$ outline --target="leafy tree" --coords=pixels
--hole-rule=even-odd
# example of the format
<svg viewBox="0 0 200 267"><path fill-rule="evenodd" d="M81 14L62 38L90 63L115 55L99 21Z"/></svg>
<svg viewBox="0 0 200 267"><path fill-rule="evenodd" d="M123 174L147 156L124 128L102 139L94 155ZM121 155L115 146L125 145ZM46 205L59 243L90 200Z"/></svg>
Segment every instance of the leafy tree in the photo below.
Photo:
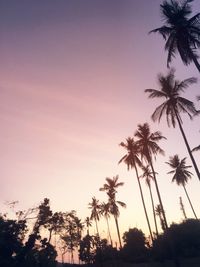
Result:
<svg viewBox="0 0 200 267"><path fill-rule="evenodd" d="M87 234L80 242L79 255L80 260L83 261L88 264L93 262L94 260L95 253L94 248L93 237Z"/></svg>
<svg viewBox="0 0 200 267"><path fill-rule="evenodd" d="M198 57L196 52L200 45L200 13L197 13L194 17L189 17L192 12L190 3L194 0L185 0L181 2L173 0L165 1L160 5L161 9L161 13L165 23L164 25L151 31L152 32L157 32L162 35L166 42L165 44L165 48L168 52L167 63L168 67L171 62L173 57L175 57L176 53L178 52L184 64L187 65L193 62L200 73L200 65L197 59Z"/></svg>
<svg viewBox="0 0 200 267"><path fill-rule="evenodd" d="M179 224L173 224L161 235L159 237L154 243L153 248L153 252L156 258L164 260L164 259L168 259L173 257L172 250L173 248L173 253L178 257L195 257L200 256L200 221L198 220L192 219L188 219Z"/></svg>
<svg viewBox="0 0 200 267"><path fill-rule="evenodd" d="M163 206L159 189L156 177L156 173L154 169L153 164L152 156L156 157L155 156L159 153L160 154L164 154L164 151L158 146L157 142L163 139L167 139L163 136L162 136L161 132L157 131L153 133L151 133L149 124L147 123L142 124L144 125L139 124L138 127L137 132L136 130L135 135L138 139L137 142L140 148L140 152L142 156L147 162L150 165L154 179L155 184L158 197L163 216L165 225L165 228L167 228L167 222Z"/></svg>
<svg viewBox="0 0 200 267"><path fill-rule="evenodd" d="M8 266L6 267L14 266L15 263L16 265L17 260L17 256L21 251L23 247L23 242L27 228L26 221L21 221L17 222L16 220L7 219L6 217L1 216L0 219L0 266Z"/></svg>
<svg viewBox="0 0 200 267"><path fill-rule="evenodd" d="M56 263L56 258L57 254L53 246L48 242L47 238L42 238L40 229L46 227L52 214L49 204L49 199L44 199L37 209L37 216L36 216L32 231L28 227L28 219L27 214L30 215L30 211L24 212L24 211L16 213L17 220L10 220L5 217L1 216L0 219L0 266L13 267L55 267ZM23 220L19 218L27 218Z"/></svg>
<svg viewBox="0 0 200 267"><path fill-rule="evenodd" d="M128 230L130 231L125 232L123 236L124 246L122 252L124 256L125 260L136 262L140 262L146 260L147 255L146 240L143 232L140 230L136 228L132 228Z"/></svg>
<svg viewBox="0 0 200 267"><path fill-rule="evenodd" d="M139 177L137 166L142 167L142 163L139 157L140 155L140 148L133 138L129 137L126 140L126 142L121 142L120 145L121 146L126 149L127 153L127 154L122 157L119 162L119 163L123 162L127 165L128 171L130 168L134 168L135 170L136 175L139 187L141 198L144 210L147 223L151 239L153 242L153 237L151 228L147 211L144 199L142 188Z"/></svg>
<svg viewBox="0 0 200 267"><path fill-rule="evenodd" d="M194 215L197 220L197 216L195 212L191 201L185 186L190 178L191 178L192 174L189 170L188 172L188 168L191 168L191 166L187 166L186 163L186 158L184 158L181 160L180 160L178 155L177 154L172 157L170 157L169 162L166 162L173 170L167 173L169 174L173 174L172 182L176 182L178 186L179 185L183 186L184 190L190 205Z"/></svg>
<svg viewBox="0 0 200 267"><path fill-rule="evenodd" d="M154 112L151 117L152 117L153 121L158 121L159 123L161 118L165 113L167 119L168 127L171 123L174 128L177 122L182 135L189 154L195 170L198 177L200 180L200 174L197 165L193 156L185 134L182 125L182 120L180 114L185 112L192 120L192 116L198 114L193 102L187 99L182 97L180 94L186 90L190 84L194 84L197 80L194 77L186 79L182 81L175 80L174 74L175 70L171 69L168 74L164 77L161 73L158 77L158 82L161 90L151 89L146 89L145 92L149 93L149 98L163 98L164 102L156 108Z"/></svg>
<svg viewBox="0 0 200 267"><path fill-rule="evenodd" d="M82 225L80 220L76 215L76 213L73 209L71 212L67 213L64 214L65 223L63 231L61 236L62 240L66 243L67 248L70 252L71 256L71 262L73 265L74 261L74 250L79 246L81 238L81 233Z"/></svg>

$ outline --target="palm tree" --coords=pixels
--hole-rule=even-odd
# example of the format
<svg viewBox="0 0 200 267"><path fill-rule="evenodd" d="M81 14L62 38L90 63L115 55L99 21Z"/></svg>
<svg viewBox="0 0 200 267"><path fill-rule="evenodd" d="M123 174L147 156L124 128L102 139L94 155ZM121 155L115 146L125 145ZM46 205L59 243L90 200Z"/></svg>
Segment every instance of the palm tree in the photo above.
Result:
<svg viewBox="0 0 200 267"><path fill-rule="evenodd" d="M92 226L91 222L90 217L86 217L85 222L85 224L87 228L87 235L89 235L89 227Z"/></svg>
<svg viewBox="0 0 200 267"><path fill-rule="evenodd" d="M200 73L200 65L197 60L198 56L196 51L200 46L200 13L197 13L194 17L189 18L192 12L190 4L193 0L185 0L180 3L174 0L170 1L165 1L160 5L161 9L162 16L164 19L165 25L164 25L149 32L157 32L162 35L166 42L165 45L165 49L168 51L167 64L168 67L172 60L172 58L176 56L174 55L178 52L184 64L187 65L193 62Z"/></svg>
<svg viewBox="0 0 200 267"><path fill-rule="evenodd" d="M101 211L100 211L103 216L105 217L107 225L108 233L110 241L111 246L113 246L113 244L111 236L109 224L109 220L108 220L110 216L110 203L108 202L109 203L102 202L100 206L101 207Z"/></svg>
<svg viewBox="0 0 200 267"><path fill-rule="evenodd" d="M187 99L180 96L180 93L187 89L189 85L197 82L196 78L192 77L181 81L175 80L174 75L175 70L171 69L168 74L164 77L161 73L158 77L158 82L161 90L151 89L146 89L145 92L150 93L148 98L164 98L165 101L157 107L151 117L152 117L153 121L158 121L158 123L165 112L166 115L168 126L173 125L171 126L175 127L177 121L183 138L186 146L192 162L197 175L200 181L200 174L197 165L193 156L185 134L182 125L182 121L180 113L186 113L192 120L192 116L199 114L195 107L193 102Z"/></svg>
<svg viewBox="0 0 200 267"><path fill-rule="evenodd" d="M187 215L186 214L184 205L182 199L182 197L179 197L180 203L179 201L180 206L180 210L182 211L185 221L187 219Z"/></svg>
<svg viewBox="0 0 200 267"><path fill-rule="evenodd" d="M158 216L159 217L162 230L165 231L166 228L163 216L162 210L160 204L158 204L155 208L155 212L156 216Z"/></svg>
<svg viewBox="0 0 200 267"><path fill-rule="evenodd" d="M92 197L92 202L87 205L89 205L89 209L91 209L91 213L90 220L94 220L95 221L97 234L99 237L99 233L97 221L99 221L100 217L100 212L101 208L99 203L99 199L98 201L95 197Z"/></svg>
<svg viewBox="0 0 200 267"><path fill-rule="evenodd" d="M117 201L116 198L116 193L112 192L114 193L109 192L108 194L109 200L110 210L110 214L112 214L115 220L116 227L117 229L117 233L119 241L120 249L122 249L122 245L121 240L119 228L118 219L120 214L119 210L119 206L125 208L126 208L126 204L125 203L121 201Z"/></svg>
<svg viewBox="0 0 200 267"><path fill-rule="evenodd" d="M166 162L173 170L167 173L169 174L173 174L172 182L176 182L178 186L179 185L182 185L184 189L186 195L189 202L194 215L196 219L198 219L195 212L192 204L186 189L186 187L185 187L189 179L191 179L192 173L187 169L191 168L191 166L187 166L186 163L186 158L184 158L181 160L180 160L178 155L177 154L172 157L170 157L169 162Z"/></svg>
<svg viewBox="0 0 200 267"><path fill-rule="evenodd" d="M167 222L163 206L159 189L156 177L156 173L153 166L152 156L154 156L155 157L158 153L164 155L164 151L158 146L157 142L163 139L167 139L163 136L162 136L161 132L157 131L153 133L150 132L150 128L148 123L144 123L143 125L139 124L138 126L138 130L135 132L135 136L138 138L137 143L139 145L142 158L144 158L150 166L151 168L154 179L155 184L158 197L160 205L163 215L165 226L167 229Z"/></svg>
<svg viewBox="0 0 200 267"><path fill-rule="evenodd" d="M142 166L142 169L143 173L140 177L140 178L144 178L147 185L149 189L151 201L153 213L154 220L156 232L157 238L158 236L158 231L156 218L155 211L153 196L151 186L151 181L154 181L154 177L149 165L145 166Z"/></svg>
<svg viewBox="0 0 200 267"><path fill-rule="evenodd" d="M127 153L127 154L122 157L119 162L119 163L123 162L127 165L128 171L130 168L134 168L135 170L136 175L139 187L141 198L144 210L147 223L151 239L151 241L153 241L153 237L151 228L149 220L145 203L141 185L138 172L137 165L140 167L142 167L142 165L141 161L139 157L140 154L139 147L133 138L129 137L126 139L126 143L122 142L119 145L126 149Z"/></svg>
<svg viewBox="0 0 200 267"><path fill-rule="evenodd" d="M118 176L114 176L113 179L112 179L108 177L106 179L107 183L104 184L102 188L98 189L101 191L106 191L106 192L108 196L108 200L110 212L113 216L114 217L117 230L118 237L119 241L120 249L122 249L122 245L119 228L118 219L118 218L120 214L119 210L119 206L126 208L126 204L124 202L118 201L116 199L117 188L120 186L124 185L124 183L122 182L118 182L119 177Z"/></svg>

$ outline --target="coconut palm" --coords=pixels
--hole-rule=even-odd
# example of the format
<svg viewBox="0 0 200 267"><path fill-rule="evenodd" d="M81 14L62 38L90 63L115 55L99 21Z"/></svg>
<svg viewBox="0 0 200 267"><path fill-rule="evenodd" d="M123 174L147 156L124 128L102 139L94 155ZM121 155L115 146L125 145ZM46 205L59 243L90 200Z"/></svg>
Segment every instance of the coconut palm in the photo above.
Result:
<svg viewBox="0 0 200 267"><path fill-rule="evenodd" d="M84 221L87 228L87 235L89 235L89 227L92 226L91 222L90 217L86 217L85 221Z"/></svg>
<svg viewBox="0 0 200 267"><path fill-rule="evenodd" d="M160 154L164 155L164 151L160 148L157 142L163 139L167 139L163 136L162 136L161 132L157 131L153 133L150 132L150 128L148 123L144 123L143 125L139 124L138 127L137 132L136 130L135 135L137 138L137 143L140 148L140 152L143 159L145 159L148 164L150 165L154 179L155 184L158 197L160 205L163 215L165 226L167 229L167 222L164 210L160 193L156 177L156 173L154 169L152 157L153 155L154 157L158 154Z"/></svg>
<svg viewBox="0 0 200 267"><path fill-rule="evenodd" d="M154 220L155 225L156 235L158 236L157 220L156 219L154 203L152 191L151 186L151 181L154 181L154 177L149 165L145 165L147 166L142 166L142 168L143 174L139 177L145 179L145 181L149 189L150 196L151 200L152 207Z"/></svg>
<svg viewBox="0 0 200 267"><path fill-rule="evenodd" d="M154 112L151 117L152 117L153 121L157 121L160 122L161 117L166 114L167 121L169 127L172 123L173 128L176 126L176 122L178 123L179 127L192 162L197 175L200 181L200 174L197 165L193 156L188 142L182 126L182 121L180 113L186 113L192 120L192 116L199 114L195 107L193 102L185 98L181 97L181 93L187 89L189 85L197 82L196 78L192 77L181 81L175 80L174 74L175 70L171 69L168 74L164 77L161 73L158 77L158 82L161 90L151 89L146 89L145 92L149 93L149 98L163 98L164 102L156 108Z"/></svg>
<svg viewBox="0 0 200 267"><path fill-rule="evenodd" d="M142 167L142 163L139 157L140 155L139 147L135 141L134 138L128 137L126 140L126 142L121 142L120 145L121 146L126 149L127 153L127 154L122 157L119 162L119 163L123 162L127 165L128 171L130 168L134 168L135 170L136 175L139 187L141 198L144 210L147 223L151 239L153 242L153 237L151 228L149 220L145 203L142 189L139 177L137 166Z"/></svg>
<svg viewBox="0 0 200 267"><path fill-rule="evenodd" d="M88 208L91 209L91 213L90 220L94 220L95 221L97 234L99 236L98 224L97 221L99 221L100 217L100 212L101 208L100 205L99 200L98 200L94 197L92 197L92 202L88 204Z"/></svg>
<svg viewBox="0 0 200 267"><path fill-rule="evenodd" d="M116 193L112 192L114 193L109 192L107 193L109 198L110 214L112 214L115 220L115 221L117 232L120 248L121 250L122 248L121 237L120 235L118 219L120 214L119 210L119 206L120 207L126 208L126 204L124 202L116 200Z"/></svg>
<svg viewBox="0 0 200 267"><path fill-rule="evenodd" d="M160 205L158 204L155 208L155 212L156 216L158 216L160 220L161 227L163 230L164 232L166 228L163 216L162 210Z"/></svg>
<svg viewBox="0 0 200 267"><path fill-rule="evenodd" d="M100 206L101 207L101 211L100 211L103 216L105 217L107 225L108 233L110 241L111 246L113 246L113 244L111 236L109 224L110 210L110 203L108 202L109 203L102 202Z"/></svg>
<svg viewBox="0 0 200 267"><path fill-rule="evenodd" d="M185 0L181 2L183 3L173 0L165 1L160 5L161 9L161 13L165 23L166 24L149 32L156 32L160 33L165 40L165 48L168 52L167 63L168 67L171 62L173 57L175 57L176 53L178 52L184 64L187 65L193 62L200 73L200 65L197 60L198 56L196 52L200 45L200 13L197 13L195 16L189 17L192 12L190 3L194 0Z"/></svg>
<svg viewBox="0 0 200 267"><path fill-rule="evenodd" d="M122 182L118 182L119 178L119 176L117 175L112 178L112 179L108 177L106 177L106 182L108 183L104 183L103 187L102 187L98 190L102 191L106 191L106 193L111 192L115 193L117 192L117 188L120 186L122 186L125 184Z"/></svg>
<svg viewBox="0 0 200 267"><path fill-rule="evenodd" d="M183 186L185 193L189 202L194 215L197 220L197 217L190 199L188 193L186 189L186 185L189 179L191 179L192 174L188 169L192 167L187 165L186 164L186 158L184 158L181 160L180 160L178 155L177 154L172 157L170 157L169 162L166 162L173 170L167 173L169 174L173 174L172 182L176 182L178 186L179 185Z"/></svg>
<svg viewBox="0 0 200 267"><path fill-rule="evenodd" d="M108 199L110 214L112 214L115 220L116 227L117 229L117 233L119 241L120 249L122 249L122 245L119 228L118 218L120 214L119 210L119 206L124 207L125 209L126 205L125 203L121 201L117 201L116 198L117 189L119 186L123 186L125 184L122 182L118 182L119 177L118 176L114 176L113 179L112 179L108 177L106 179L107 183L104 184L103 187L99 189L101 191L105 191L107 194L108 195Z"/></svg>

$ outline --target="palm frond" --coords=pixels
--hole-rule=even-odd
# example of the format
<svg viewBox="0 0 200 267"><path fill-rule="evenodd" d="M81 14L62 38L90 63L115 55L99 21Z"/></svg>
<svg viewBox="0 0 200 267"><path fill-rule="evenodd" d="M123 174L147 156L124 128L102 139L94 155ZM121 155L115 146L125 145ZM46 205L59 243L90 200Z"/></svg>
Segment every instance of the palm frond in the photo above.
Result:
<svg viewBox="0 0 200 267"><path fill-rule="evenodd" d="M192 149L192 152L199 151L200 149L200 145Z"/></svg>

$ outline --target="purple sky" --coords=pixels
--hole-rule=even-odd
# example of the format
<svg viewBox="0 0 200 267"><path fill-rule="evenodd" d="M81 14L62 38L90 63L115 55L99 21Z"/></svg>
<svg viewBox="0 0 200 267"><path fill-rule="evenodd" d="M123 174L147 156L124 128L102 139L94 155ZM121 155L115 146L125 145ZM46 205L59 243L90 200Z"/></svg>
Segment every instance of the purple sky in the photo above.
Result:
<svg viewBox="0 0 200 267"><path fill-rule="evenodd" d="M162 1L155 0L147 1L143 0L125 1L112 0L24 1L1 1L0 3L0 60L0 115L1 127L0 152L1 158L0 162L1 178L0 200L1 204L8 200L19 200L19 208L26 208L36 204L46 197L51 199L52 207L56 210L68 210L75 209L83 219L90 214L87 205L93 196L103 200L105 195L97 190L103 185L105 177L114 177L117 173L125 184L119 191L118 198L127 204L127 209L122 211L120 221L122 232L133 226L141 227L145 232L146 226L137 183L133 172L126 172L126 166L116 164L125 152L117 145L134 133L138 123L150 122L152 130L160 130L169 139L160 144L166 152L166 157L159 156L154 167L159 174L158 182L169 222L181 220L182 216L179 207L179 196L182 196L188 216L193 216L182 189L171 183L170 176L166 175L167 169L164 162L168 161L168 157L177 153L183 158L188 156L178 129L167 128L165 118L160 125L151 121L150 116L160 102L148 100L144 92L144 88L158 88L156 78L159 72L166 73L166 54L163 50L164 43L161 37L155 34L147 35L150 30L162 25L159 9L159 5ZM191 123L186 117L184 127L192 148L199 144L199 117ZM176 74L180 80L193 76L200 77L194 66L185 67L177 56L172 65L177 69ZM199 195L200 185L195 176L189 184L188 190L192 198L197 214L200 215L199 205ZM199 92L199 83L192 88L184 95L194 101ZM200 10L200 5L197 0L193 4L194 14ZM149 205L148 192L144 184L144 191L147 197L147 205ZM198 164L200 159L198 152L195 155Z"/></svg>

